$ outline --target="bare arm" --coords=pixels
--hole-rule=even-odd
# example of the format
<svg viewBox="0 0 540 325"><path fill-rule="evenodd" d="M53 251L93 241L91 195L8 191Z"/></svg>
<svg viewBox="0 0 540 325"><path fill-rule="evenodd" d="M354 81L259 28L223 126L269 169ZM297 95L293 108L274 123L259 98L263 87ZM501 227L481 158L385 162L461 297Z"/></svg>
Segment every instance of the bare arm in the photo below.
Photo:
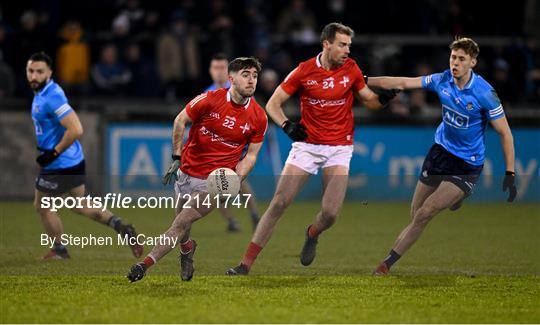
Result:
<svg viewBox="0 0 540 325"><path fill-rule="evenodd" d="M242 182L251 171L255 164L257 159L258 154L262 146L263 142L258 143L249 143L246 155L237 165L236 168L236 173L240 175Z"/></svg>
<svg viewBox="0 0 540 325"><path fill-rule="evenodd" d="M177 116L174 122L172 135L173 151L173 155L180 156L182 149L185 130L187 124L192 122L191 118L187 115L186 109L183 109Z"/></svg>
<svg viewBox="0 0 540 325"><path fill-rule="evenodd" d="M368 77L368 85L371 86L383 88L388 89L394 88L402 90L409 89L417 89L422 88L422 77L415 77L411 78L407 77Z"/></svg>
<svg viewBox="0 0 540 325"><path fill-rule="evenodd" d="M490 121L492 126L500 136L506 167L506 171L515 172L515 157L513 136L510 129L506 116L502 116L504 117L494 120Z"/></svg>
<svg viewBox="0 0 540 325"><path fill-rule="evenodd" d="M378 97L379 96L375 93L366 85L366 87L362 88L358 93L359 98L363 101L363 103L368 109L375 110L379 109L383 107L379 101Z"/></svg>
<svg viewBox="0 0 540 325"><path fill-rule="evenodd" d="M278 86L269 100L266 106L266 110L268 114L277 125L282 126L284 122L288 120L288 119L284 113L282 106L284 102L290 98L290 95L285 92L280 86Z"/></svg>
<svg viewBox="0 0 540 325"><path fill-rule="evenodd" d="M66 130L62 138L58 144L54 148L57 153L61 153L74 143L76 140L80 139L83 134L83 128L79 118L75 111L73 111L67 115L62 119L61 119L60 123Z"/></svg>

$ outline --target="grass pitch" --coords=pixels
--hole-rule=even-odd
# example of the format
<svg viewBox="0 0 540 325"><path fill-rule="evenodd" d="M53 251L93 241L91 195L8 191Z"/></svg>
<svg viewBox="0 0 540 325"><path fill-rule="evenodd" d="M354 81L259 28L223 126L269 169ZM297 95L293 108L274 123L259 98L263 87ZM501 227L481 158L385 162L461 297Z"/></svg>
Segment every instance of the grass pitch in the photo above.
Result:
<svg viewBox="0 0 540 325"><path fill-rule="evenodd" d="M0 289L0 319L2 323L324 323L430 323L540 323L540 206L531 204L466 204L457 212L443 212L429 225L421 239L392 269L392 276L383 278L370 276L371 271L387 253L397 235L409 220L407 204L393 203L362 204L347 202L337 224L321 236L316 259L310 267L300 266L298 254L303 243L305 227L319 208L317 203L296 202L287 210L269 244L262 252L248 277L227 277L223 275L226 269L238 263L250 239L251 226L245 210L236 210L244 230L237 235L225 232L226 224L216 212L193 225L192 235L199 243L195 257L195 278L190 282L181 282L178 275L177 252L172 252L156 265L142 281L131 284L123 277L135 261L128 248L119 246L70 248L71 260L42 262L37 259L48 249L40 246L41 225L30 202L4 203L0 205ZM139 232L156 237L169 226L173 216L170 210L128 209L115 212L135 225ZM114 235L112 230L67 211L61 211L65 232L75 235Z"/></svg>

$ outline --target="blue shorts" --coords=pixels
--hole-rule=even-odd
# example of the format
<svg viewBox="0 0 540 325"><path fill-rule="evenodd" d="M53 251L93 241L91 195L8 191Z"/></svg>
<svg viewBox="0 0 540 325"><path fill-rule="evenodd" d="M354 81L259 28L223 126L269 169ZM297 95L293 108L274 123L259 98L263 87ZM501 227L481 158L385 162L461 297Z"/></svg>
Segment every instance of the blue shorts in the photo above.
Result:
<svg viewBox="0 0 540 325"><path fill-rule="evenodd" d="M54 195L61 195L78 186L85 184L86 177L85 166L85 162L83 159L80 163L74 166L62 169L46 170L41 169L40 173L36 179L35 187L38 191Z"/></svg>
<svg viewBox="0 0 540 325"><path fill-rule="evenodd" d="M436 187L443 181L451 182L457 186L468 196L472 193L475 186L480 176L483 166L475 166L468 163L452 154L439 144L434 144L429 151L424 161L419 179L423 183L429 186Z"/></svg>

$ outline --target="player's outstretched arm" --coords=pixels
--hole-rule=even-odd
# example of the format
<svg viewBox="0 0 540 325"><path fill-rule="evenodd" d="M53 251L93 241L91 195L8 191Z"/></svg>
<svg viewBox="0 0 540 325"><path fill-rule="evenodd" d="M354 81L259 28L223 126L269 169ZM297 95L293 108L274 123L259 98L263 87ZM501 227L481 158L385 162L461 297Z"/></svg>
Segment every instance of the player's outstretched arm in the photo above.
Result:
<svg viewBox="0 0 540 325"><path fill-rule="evenodd" d="M508 198L508 202L512 202L517 195L517 190L515 184L515 156L513 136L508 123L505 115L503 117L493 120L490 122L495 131L499 134L503 151L506 167L505 177L503 183L503 192L508 190L509 194Z"/></svg>
<svg viewBox="0 0 540 325"><path fill-rule="evenodd" d="M422 88L422 77L389 77L385 76L383 77L368 77L367 82L368 86L377 87L388 89L398 89L402 90L409 89L417 89Z"/></svg>
<svg viewBox="0 0 540 325"><path fill-rule="evenodd" d="M367 86L363 88L358 92L358 96L363 103L366 108L374 110L380 109L386 106L389 102L391 100L396 96L399 91L400 90L395 88L391 89L385 89L381 88L377 91L373 90Z"/></svg>
<svg viewBox="0 0 540 325"><path fill-rule="evenodd" d="M245 157L237 164L236 169L236 173L240 175L242 182L246 178L251 171L255 164L260 150L262 146L263 142L258 143L249 143L247 151Z"/></svg>

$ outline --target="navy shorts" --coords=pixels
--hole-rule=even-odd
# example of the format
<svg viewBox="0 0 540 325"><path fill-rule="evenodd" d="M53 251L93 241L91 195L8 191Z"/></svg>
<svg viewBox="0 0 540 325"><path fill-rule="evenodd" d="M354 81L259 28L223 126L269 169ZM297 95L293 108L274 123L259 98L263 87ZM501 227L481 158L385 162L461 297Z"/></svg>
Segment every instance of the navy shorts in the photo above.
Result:
<svg viewBox="0 0 540 325"><path fill-rule="evenodd" d="M470 164L448 152L445 148L438 144L434 144L429 151L424 161L419 179L423 183L429 186L437 187L443 181L447 181L452 183L459 187L468 197L471 194L480 176L483 166L475 166Z"/></svg>
<svg viewBox="0 0 540 325"><path fill-rule="evenodd" d="M42 169L36 179L35 186L37 190L48 194L57 195L61 195L78 186L85 184L86 177L85 166L85 162L83 159L80 163L72 167L62 169L46 170Z"/></svg>

